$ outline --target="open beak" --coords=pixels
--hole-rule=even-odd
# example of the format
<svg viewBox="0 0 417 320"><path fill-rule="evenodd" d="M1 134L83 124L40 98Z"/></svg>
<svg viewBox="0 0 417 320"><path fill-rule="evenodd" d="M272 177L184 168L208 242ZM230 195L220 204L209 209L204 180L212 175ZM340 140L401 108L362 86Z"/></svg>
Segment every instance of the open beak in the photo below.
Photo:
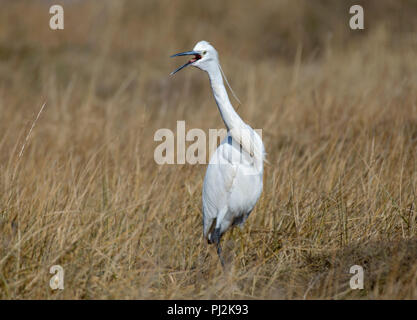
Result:
<svg viewBox="0 0 417 320"><path fill-rule="evenodd" d="M172 72L171 73L170 75L172 75L184 68L198 60L201 59L201 55L198 52L194 51L188 51L186 52L178 53L171 56L172 59L172 57L190 55L194 55L194 58L191 59L186 63Z"/></svg>

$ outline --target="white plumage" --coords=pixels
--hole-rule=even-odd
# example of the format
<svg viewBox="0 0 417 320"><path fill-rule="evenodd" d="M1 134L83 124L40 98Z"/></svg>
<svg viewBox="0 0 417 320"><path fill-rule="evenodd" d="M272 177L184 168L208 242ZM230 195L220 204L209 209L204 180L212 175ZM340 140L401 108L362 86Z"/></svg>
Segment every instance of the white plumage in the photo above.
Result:
<svg viewBox="0 0 417 320"><path fill-rule="evenodd" d="M205 41L199 41L192 51L180 53L172 56L195 55L192 59L172 73L173 74L189 65L194 66L208 73L214 97L223 120L227 129L227 136L211 157L204 180L202 197L203 207L203 233L208 242L216 244L219 257L223 267L224 263L221 253L220 239L223 234L234 225L242 226L255 206L262 192L263 184L263 176L264 146L259 135L239 117L232 105L223 82L222 71L219 61L217 52L214 47Z"/></svg>

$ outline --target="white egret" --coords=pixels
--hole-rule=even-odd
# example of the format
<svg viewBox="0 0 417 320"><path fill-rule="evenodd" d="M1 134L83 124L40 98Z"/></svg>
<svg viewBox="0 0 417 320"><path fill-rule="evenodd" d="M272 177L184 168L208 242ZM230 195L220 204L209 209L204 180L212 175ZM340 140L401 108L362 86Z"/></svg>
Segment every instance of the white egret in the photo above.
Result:
<svg viewBox="0 0 417 320"><path fill-rule="evenodd" d="M222 267L224 263L221 252L220 240L223 234L230 228L236 225L242 227L262 193L263 183L263 175L264 147L260 136L240 118L230 102L223 80L224 75L219 62L218 54L214 47L206 41L200 41L195 46L193 50L176 54L170 57L189 55L195 56L182 66L175 70L171 75L188 66L194 66L208 73L213 94L222 118L227 129L227 135L210 159L205 176L202 195L203 217L203 235L209 242L217 245L217 251Z"/></svg>

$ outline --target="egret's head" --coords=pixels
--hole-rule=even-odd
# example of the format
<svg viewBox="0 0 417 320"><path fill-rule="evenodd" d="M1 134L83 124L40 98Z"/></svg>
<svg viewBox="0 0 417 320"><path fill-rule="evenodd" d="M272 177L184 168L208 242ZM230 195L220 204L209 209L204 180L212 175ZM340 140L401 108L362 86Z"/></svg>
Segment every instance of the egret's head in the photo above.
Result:
<svg viewBox="0 0 417 320"><path fill-rule="evenodd" d="M218 54L216 50L209 42L205 41L199 41L195 46L192 51L189 51L176 54L170 57L173 57L187 55L191 55L195 56L182 66L177 69L171 73L171 75L190 65L198 68L202 70L207 71L211 68L218 66Z"/></svg>

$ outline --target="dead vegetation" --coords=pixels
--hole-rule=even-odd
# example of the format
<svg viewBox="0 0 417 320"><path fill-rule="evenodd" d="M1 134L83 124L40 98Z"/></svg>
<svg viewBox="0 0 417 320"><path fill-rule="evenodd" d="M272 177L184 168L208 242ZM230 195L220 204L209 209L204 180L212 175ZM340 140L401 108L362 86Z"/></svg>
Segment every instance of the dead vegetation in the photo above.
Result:
<svg viewBox="0 0 417 320"><path fill-rule="evenodd" d="M348 29L348 1L299 1L262 1L262 5L229 1L142 1L62 1L65 7L65 31L53 32L48 28L48 1L4 1L0 15L0 297L4 299L205 299L209 298L290 299L417 299L417 214L416 210L417 84L416 4L412 1L364 1L367 28L361 33ZM269 164L265 167L264 193L242 232L236 229L224 238L230 271L224 275L213 248L206 245L201 236L201 190L205 165L157 165L153 159L155 130L162 128L176 129L176 120L185 120L188 128L223 128L205 76L192 69L173 78L167 76L179 63L168 58L171 53L190 49L201 38L213 42L220 54L224 70L243 104L238 111L254 128L262 128ZM356 263L365 269L365 290L352 292L349 287L349 268ZM65 269L65 290L51 291L49 268L56 263ZM29 131L44 101L46 105L29 136Z"/></svg>

